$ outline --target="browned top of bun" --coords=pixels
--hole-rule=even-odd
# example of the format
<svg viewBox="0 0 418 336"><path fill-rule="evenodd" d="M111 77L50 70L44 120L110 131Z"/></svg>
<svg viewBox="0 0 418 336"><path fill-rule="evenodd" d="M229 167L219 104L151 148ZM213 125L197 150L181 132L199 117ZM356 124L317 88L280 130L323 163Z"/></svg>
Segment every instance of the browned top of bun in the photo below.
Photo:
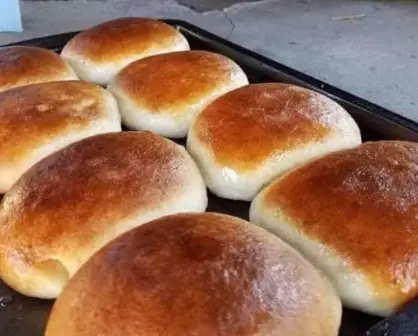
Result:
<svg viewBox="0 0 418 336"><path fill-rule="evenodd" d="M202 214L184 214L165 217L128 232L102 249L76 274L54 306L46 332L46 336L58 336L65 329L67 336L119 335L130 336L162 336L197 335L202 336L225 335L336 335L336 325L339 321L339 302L317 271L294 251L274 236L259 228L236 218L224 215L206 213Z"/></svg>
<svg viewBox="0 0 418 336"><path fill-rule="evenodd" d="M324 157L294 171L269 187L265 202L266 208L277 208L309 237L320 241L344 258L348 263L368 274L376 289L381 286L382 292L388 296L398 297L401 302L417 293L417 286L413 279L417 279L418 266L416 258L418 251L418 143L381 141L366 143L354 149L346 150Z"/></svg>
<svg viewBox="0 0 418 336"><path fill-rule="evenodd" d="M132 63L119 73L115 79L114 85L131 99L141 105L149 108L150 112L161 113L168 111L175 113L183 113L183 109L174 109L179 105L190 104L230 83L234 75L241 70L233 61L222 55L205 51L183 51L163 54L149 57Z"/></svg>
<svg viewBox="0 0 418 336"><path fill-rule="evenodd" d="M193 127L193 132L203 145L209 147L219 164L227 166L232 166L244 170L250 170L261 163L276 151L283 152L307 143L321 140L338 128L344 127L343 120L346 119L345 112L338 104L323 96L312 91L286 84L273 83L253 84L232 91L219 98L212 103L197 117Z"/></svg>
<svg viewBox="0 0 418 336"><path fill-rule="evenodd" d="M14 87L29 84L65 79L76 79L75 75L69 67L59 55L49 50L35 47L18 46L8 47L0 48L0 91Z"/></svg>
<svg viewBox="0 0 418 336"><path fill-rule="evenodd" d="M96 120L105 117L108 113L107 109L111 95L99 86L79 81L66 81L35 84L16 88L0 93L0 158L7 159L8 162L21 159L23 155L37 146L49 143L52 137L56 136L65 131L83 129Z"/></svg>
<svg viewBox="0 0 418 336"><path fill-rule="evenodd" d="M15 254L20 251L19 257L35 263L38 254L44 259L44 250L53 251L60 249L74 250L75 257L84 248L84 244L92 244L96 235L101 237L117 222L138 214L141 210L145 212L158 209L162 202L172 201L187 185L190 163L189 158L180 146L170 141L147 132L120 132L93 136L68 146L44 159L27 171L3 198L0 221L0 247Z"/></svg>
<svg viewBox="0 0 418 336"><path fill-rule="evenodd" d="M145 52L149 49L174 45L181 36L179 32L169 25L161 21L151 19L135 18L121 18L97 25L78 34L68 42L64 49L67 52L74 53L93 61L100 62L118 61L120 58L124 58L128 55L136 55L140 52Z"/></svg>

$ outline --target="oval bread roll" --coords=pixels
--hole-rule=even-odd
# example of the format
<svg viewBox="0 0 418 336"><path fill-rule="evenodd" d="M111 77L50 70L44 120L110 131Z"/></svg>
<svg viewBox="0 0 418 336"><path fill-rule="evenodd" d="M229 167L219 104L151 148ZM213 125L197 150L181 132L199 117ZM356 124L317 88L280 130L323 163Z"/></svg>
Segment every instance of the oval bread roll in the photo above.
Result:
<svg viewBox="0 0 418 336"><path fill-rule="evenodd" d="M16 88L0 93L0 193L6 192L28 168L45 157L69 144L92 135L121 130L121 123L116 102L110 93L96 85L78 81L66 81L37 84Z"/></svg>
<svg viewBox="0 0 418 336"><path fill-rule="evenodd" d="M333 151L358 145L361 141L359 128L349 114L335 102L324 96L309 90L286 84L268 83L266 84L253 84L230 92L211 103L195 120L189 131L187 142L187 148L200 167L207 185L212 192L221 197L240 200L251 200L262 187L274 178L295 167L317 157Z"/></svg>
<svg viewBox="0 0 418 336"><path fill-rule="evenodd" d="M73 68L81 79L103 85L108 84L113 77L123 68L130 63L136 60L149 56L163 53L176 51L189 50L189 46L185 37L173 27L161 21L151 19L135 18L121 18L103 23L86 30L78 34L69 41L62 50L61 55Z"/></svg>
<svg viewBox="0 0 418 336"><path fill-rule="evenodd" d="M107 88L116 96L118 101L123 123L131 129L139 129L152 131L160 135L173 138L181 138L186 136L193 118L209 103L221 95L248 83L247 77L241 68L233 61L222 55L205 51L185 51L154 56L134 62L121 71Z"/></svg>
<svg viewBox="0 0 418 336"><path fill-rule="evenodd" d="M76 80L77 77L69 65L58 55L51 50L36 47L22 46L14 46L8 47L0 48L0 91L4 91L16 87L46 82L72 80Z"/></svg>
<svg viewBox="0 0 418 336"><path fill-rule="evenodd" d="M345 305L374 315L389 315L418 293L418 143L382 141L366 143L354 149L346 150L328 155L304 166L275 181L258 195L252 203L250 216L251 221L271 231L298 249L317 266L327 274L338 290Z"/></svg>
<svg viewBox="0 0 418 336"><path fill-rule="evenodd" d="M170 141L147 132L120 132L94 136L77 142L46 158L26 172L3 198L0 211L0 275L6 284L25 295L43 298L54 298L59 295L69 279L94 252L120 234L136 226L161 216L179 212L192 211L200 212L206 210L207 198L205 186L197 167L184 148Z"/></svg>
<svg viewBox="0 0 418 336"><path fill-rule="evenodd" d="M270 335L293 336L337 336L341 315L341 302L327 280L310 264L295 251L276 237L249 223L234 217L212 213L174 215L159 219L129 232L108 244L90 259L74 277L54 305L44 336L61 336L64 329L66 336L116 336L171 336L188 335L211 336L215 335L236 336L263 336Z"/></svg>

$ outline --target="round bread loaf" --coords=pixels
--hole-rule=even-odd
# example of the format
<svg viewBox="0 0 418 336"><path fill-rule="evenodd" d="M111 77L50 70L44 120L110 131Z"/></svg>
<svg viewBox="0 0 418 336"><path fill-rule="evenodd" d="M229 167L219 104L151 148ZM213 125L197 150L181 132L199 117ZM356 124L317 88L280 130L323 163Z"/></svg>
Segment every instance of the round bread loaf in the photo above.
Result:
<svg viewBox="0 0 418 336"><path fill-rule="evenodd" d="M78 81L67 81L36 84L16 88L0 93L0 193L6 192L28 168L45 157L69 144L90 136L97 134L121 130L121 123L115 99L110 93L96 85Z"/></svg>
<svg viewBox="0 0 418 336"><path fill-rule="evenodd" d="M151 19L135 18L121 18L97 25L78 34L69 41L63 49L61 55L73 68L81 79L103 85L107 84L120 70L133 61L149 56L163 53L176 51L189 50L189 46L185 37L173 27L161 21Z"/></svg>
<svg viewBox="0 0 418 336"><path fill-rule="evenodd" d="M39 83L55 81L76 80L77 77L69 65L58 55L52 51L43 48L23 46L8 47L0 48L0 91L4 91L16 87Z"/></svg>
<svg viewBox="0 0 418 336"><path fill-rule="evenodd" d="M163 136L174 138L186 137L191 123L194 118L205 106L216 98L229 91L248 84L247 76L236 63L223 55L204 51L185 51L153 56L137 61L129 65L118 74L108 88L116 97L118 101L123 123L131 129L140 129L152 131Z"/></svg>
<svg viewBox="0 0 418 336"><path fill-rule="evenodd" d="M51 313L45 336L61 336L64 329L66 336L171 336L188 335L211 336L215 335L236 336L263 336L270 335L293 336L337 336L341 315L341 302L329 282L298 253L276 237L249 223L234 217L211 213L200 214L183 214L164 217L129 232L110 243L91 258L74 277L56 302Z"/></svg>
<svg viewBox="0 0 418 336"><path fill-rule="evenodd" d="M196 165L182 146L148 132L120 132L97 135L77 142L46 158L26 172L3 198L0 211L0 277L12 288L26 295L42 298L54 298L59 295L69 279L95 251L120 234L143 223L161 216L179 212L194 211L204 211L207 204L205 185Z"/></svg>
<svg viewBox="0 0 418 336"><path fill-rule="evenodd" d="M366 312L377 315L389 315L418 293L418 143L381 141L366 143L354 149L346 150L328 155L304 166L275 181L258 195L252 203L250 217L252 222L258 224L276 234L304 253L306 257L327 274L338 290L345 305Z"/></svg>
<svg viewBox="0 0 418 336"><path fill-rule="evenodd" d="M312 159L330 152L358 145L361 141L359 128L349 114L339 105L323 95L292 85L275 83L249 85L230 92L211 103L196 118L189 131L187 142L187 148L200 167L207 185L212 192L221 197L240 200L251 200L261 188L275 177Z"/></svg>

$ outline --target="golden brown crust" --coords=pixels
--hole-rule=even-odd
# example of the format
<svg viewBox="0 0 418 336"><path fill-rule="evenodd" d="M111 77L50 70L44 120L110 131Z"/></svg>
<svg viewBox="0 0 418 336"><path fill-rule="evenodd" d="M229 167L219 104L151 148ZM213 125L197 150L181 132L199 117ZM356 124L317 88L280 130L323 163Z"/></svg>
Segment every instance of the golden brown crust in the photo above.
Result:
<svg viewBox="0 0 418 336"><path fill-rule="evenodd" d="M109 101L106 97L111 95L99 86L79 81L68 81L64 82L54 82L30 85L13 89L0 93L0 161L4 164L5 162L12 163L16 160L20 160L23 156L39 146L49 143L53 138L71 130L83 130L97 120L106 118Z"/></svg>
<svg viewBox="0 0 418 336"><path fill-rule="evenodd" d="M233 61L222 55L205 51L185 51L183 52L176 52L153 56L132 63L118 74L113 85L117 87L117 91L123 91L131 100L148 109L150 113L163 114L163 113L178 114L183 112L182 106L197 102L202 98L230 83L235 75L241 71Z"/></svg>
<svg viewBox="0 0 418 336"><path fill-rule="evenodd" d="M343 151L324 157L296 170L270 186L265 197L265 207L279 210L310 239L319 241L336 253L356 269L364 272L378 295L382 295L392 302L402 303L417 294L418 251L418 144L405 142L381 141L366 143L357 148Z"/></svg>
<svg viewBox="0 0 418 336"><path fill-rule="evenodd" d="M0 48L0 91L23 85L60 80L76 79L75 75L69 67L60 56L49 50L35 47L18 46L10 47Z"/></svg>
<svg viewBox="0 0 418 336"><path fill-rule="evenodd" d="M75 261L83 255L85 249L91 249L97 239L105 235L108 231L117 232L116 222L137 215L141 210L145 212L160 208L162 203L172 201L185 189L190 172L190 163L188 157L180 152L178 146L172 142L147 132L120 132L98 135L79 141L48 157L27 171L5 196L2 201L2 215L0 219L0 252L10 260L15 259L14 267L19 268L17 259L23 260L22 267L51 258L68 257L71 250Z"/></svg>
<svg viewBox="0 0 418 336"><path fill-rule="evenodd" d="M87 59L96 63L105 63L122 59L142 53L145 53L156 48L160 48L169 47L176 44L178 40L183 38L178 31L166 23L157 20L138 18L122 18L103 23L86 30L80 33L70 40L64 48L64 52L68 53L77 54Z"/></svg>
<svg viewBox="0 0 418 336"><path fill-rule="evenodd" d="M78 272L55 304L46 332L46 336L56 336L66 329L66 336L162 336L197 335L201 336L226 335L252 336L257 335L297 335L328 336L337 334L340 304L337 298L315 270L293 250L272 235L257 227L236 218L223 215L206 213L202 214L182 214L162 218L127 233L102 249Z"/></svg>
<svg viewBox="0 0 418 336"><path fill-rule="evenodd" d="M342 126L342 120L346 119L345 112L339 105L331 100L312 91L286 84L272 83L265 84L254 84L232 91L219 98L211 104L197 117L193 127L193 132L202 145L208 147L219 164L242 170L250 170L261 164L275 152L283 153L301 145L319 141Z"/></svg>

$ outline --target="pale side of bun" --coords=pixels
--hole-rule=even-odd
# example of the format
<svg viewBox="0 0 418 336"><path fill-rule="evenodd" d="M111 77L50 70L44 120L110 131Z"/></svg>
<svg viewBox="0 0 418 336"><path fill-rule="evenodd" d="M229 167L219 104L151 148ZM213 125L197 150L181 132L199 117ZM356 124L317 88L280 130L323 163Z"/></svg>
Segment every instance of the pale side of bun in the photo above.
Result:
<svg viewBox="0 0 418 336"><path fill-rule="evenodd" d="M183 147L149 132L119 132L93 136L68 146L43 160L27 171L3 198L0 211L0 275L4 282L17 291L26 295L42 298L56 298L70 279L79 268L91 255L108 242L128 230L161 216L181 212L204 212L207 204L206 188L196 165Z"/></svg>
<svg viewBox="0 0 418 336"><path fill-rule="evenodd" d="M211 336L215 335L236 336L337 336L341 317L341 302L329 282L297 252L270 233L238 218L214 213L199 214L183 214L164 217L129 232L108 244L90 259L74 277L54 305L46 330L46 336L61 336L64 329L66 336L171 336L188 335Z"/></svg>
<svg viewBox="0 0 418 336"><path fill-rule="evenodd" d="M200 167L207 185L212 192L221 197L238 200L251 200L262 187L278 176L317 157L340 149L353 147L361 143L360 131L354 120L340 105L328 98L315 92L292 85L275 83L249 85L227 93L210 104L196 118L189 131L187 142L187 148Z"/></svg>
<svg viewBox="0 0 418 336"><path fill-rule="evenodd" d="M174 28L167 24L158 20L139 18L122 18L103 23L86 30L73 37L65 46L60 54L73 68L81 79L103 85L108 84L113 77L129 63L148 56L170 52L188 50L190 49L188 42L184 36Z"/></svg>
<svg viewBox="0 0 418 336"><path fill-rule="evenodd" d="M36 47L22 46L0 47L0 92L16 87L46 82L59 81L74 80L78 79L71 67L57 54L50 50Z"/></svg>
<svg viewBox="0 0 418 336"><path fill-rule="evenodd" d="M254 200L251 206L250 217L251 221L267 229L283 239L300 251L329 277L337 289L345 305L370 314L386 316L397 310L418 293L418 265L416 259L418 252L418 144L405 142L381 141L366 143L356 148L331 154L310 163L278 179L260 193Z"/></svg>
<svg viewBox="0 0 418 336"><path fill-rule="evenodd" d="M186 136L193 118L199 113L213 100L229 91L248 84L248 80L242 69L230 59L222 55L205 51L183 51L149 57L130 64L117 75L108 88L116 97L118 101L123 123L131 129L152 131L163 136L173 138L182 138Z"/></svg>
<svg viewBox="0 0 418 336"><path fill-rule="evenodd" d="M66 81L35 84L16 88L0 93L0 193L6 193L25 171L45 157L74 142L93 135L103 133L121 131L121 123L116 101L110 93L96 85L79 81Z"/></svg>

